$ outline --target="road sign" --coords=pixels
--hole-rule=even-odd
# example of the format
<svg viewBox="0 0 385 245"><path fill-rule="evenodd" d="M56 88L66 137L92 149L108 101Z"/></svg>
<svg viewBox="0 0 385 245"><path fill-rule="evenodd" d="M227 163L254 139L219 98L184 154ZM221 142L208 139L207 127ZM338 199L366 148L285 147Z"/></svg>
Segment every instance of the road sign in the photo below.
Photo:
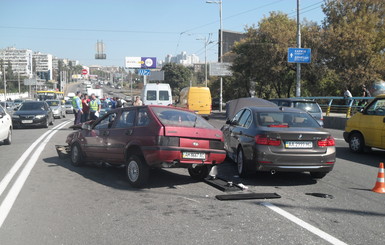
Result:
<svg viewBox="0 0 385 245"><path fill-rule="evenodd" d="M149 81L164 81L164 71L152 71L149 77Z"/></svg>
<svg viewBox="0 0 385 245"><path fill-rule="evenodd" d="M209 75L212 76L232 76L232 72L230 69L231 63L210 63L209 70Z"/></svg>
<svg viewBox="0 0 385 245"><path fill-rule="evenodd" d="M88 70L86 69L82 69L82 75L87 75L88 74Z"/></svg>
<svg viewBox="0 0 385 245"><path fill-rule="evenodd" d="M149 76L151 73L152 72L148 69L139 69L138 71L138 75L147 76Z"/></svg>
<svg viewBox="0 0 385 245"><path fill-rule="evenodd" d="M288 62L293 63L310 63L311 61L311 49L307 48L288 48Z"/></svg>

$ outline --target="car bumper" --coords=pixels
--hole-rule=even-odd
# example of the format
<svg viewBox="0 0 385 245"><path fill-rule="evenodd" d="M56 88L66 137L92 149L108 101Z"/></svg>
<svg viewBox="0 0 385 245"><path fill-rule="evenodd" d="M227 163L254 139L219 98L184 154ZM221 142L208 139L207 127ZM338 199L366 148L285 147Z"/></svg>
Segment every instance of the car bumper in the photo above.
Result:
<svg viewBox="0 0 385 245"><path fill-rule="evenodd" d="M150 166L174 166L181 167L188 166L192 164L219 164L223 162L226 157L226 153L224 150L204 149L200 149L194 148L194 149L178 147L144 147L142 148L147 164ZM204 159L191 159L183 158L183 152L187 152L204 153L205 156Z"/></svg>

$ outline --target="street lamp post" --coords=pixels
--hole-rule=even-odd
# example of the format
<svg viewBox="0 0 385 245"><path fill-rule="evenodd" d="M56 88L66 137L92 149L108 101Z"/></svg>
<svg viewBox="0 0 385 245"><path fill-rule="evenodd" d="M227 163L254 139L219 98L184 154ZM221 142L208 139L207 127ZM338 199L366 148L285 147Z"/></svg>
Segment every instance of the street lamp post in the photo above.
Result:
<svg viewBox="0 0 385 245"><path fill-rule="evenodd" d="M208 74L207 67L207 48L208 44L212 43L212 41L208 40L206 36L205 38L199 38L196 40L204 40L205 56L205 85L207 88L208 84L208 79L207 72ZM210 34L209 38L211 36L211 32Z"/></svg>
<svg viewBox="0 0 385 245"><path fill-rule="evenodd" d="M218 0L220 1L206 1L206 3L211 3L218 4L219 6L220 24L220 33L219 50L219 62L222 63L223 61L223 37L222 18L222 0ZM219 109L220 107L220 112L222 112L222 106L223 96L222 98L223 90L223 79L221 75L220 80L220 99L219 103L220 103Z"/></svg>

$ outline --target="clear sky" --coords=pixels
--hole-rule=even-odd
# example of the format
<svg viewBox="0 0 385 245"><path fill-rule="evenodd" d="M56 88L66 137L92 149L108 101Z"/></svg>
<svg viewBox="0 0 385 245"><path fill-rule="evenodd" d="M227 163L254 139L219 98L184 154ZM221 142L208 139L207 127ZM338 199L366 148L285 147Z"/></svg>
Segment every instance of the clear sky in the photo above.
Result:
<svg viewBox="0 0 385 245"><path fill-rule="evenodd" d="M167 54L175 55L185 51L189 54L196 54L204 61L204 41L199 39L208 38L211 32L214 43L208 46L208 61L216 61L219 23L219 4L209 4L204 0L0 0L0 48L13 47L48 53L58 57L79 60L82 65L109 65L124 66L124 57L130 56L155 57L159 60L163 60ZM257 25L261 18L268 16L271 11L279 11L287 14L292 18L296 18L296 0L223 0L223 29L242 32L246 25ZM300 0L301 18L316 22L320 24L324 17L321 7L323 0ZM94 60L97 40L103 41L106 48L107 60Z"/></svg>

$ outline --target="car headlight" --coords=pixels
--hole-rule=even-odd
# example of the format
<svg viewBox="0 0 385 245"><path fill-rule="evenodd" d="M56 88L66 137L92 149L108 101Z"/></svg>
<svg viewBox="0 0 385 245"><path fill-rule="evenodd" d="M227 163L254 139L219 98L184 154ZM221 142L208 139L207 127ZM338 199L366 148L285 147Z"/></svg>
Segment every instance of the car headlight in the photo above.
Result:
<svg viewBox="0 0 385 245"><path fill-rule="evenodd" d="M37 120L38 119L41 119L45 117L45 115L36 115Z"/></svg>
<svg viewBox="0 0 385 245"><path fill-rule="evenodd" d="M18 119L19 117L20 119L19 115L12 115L12 118Z"/></svg>

